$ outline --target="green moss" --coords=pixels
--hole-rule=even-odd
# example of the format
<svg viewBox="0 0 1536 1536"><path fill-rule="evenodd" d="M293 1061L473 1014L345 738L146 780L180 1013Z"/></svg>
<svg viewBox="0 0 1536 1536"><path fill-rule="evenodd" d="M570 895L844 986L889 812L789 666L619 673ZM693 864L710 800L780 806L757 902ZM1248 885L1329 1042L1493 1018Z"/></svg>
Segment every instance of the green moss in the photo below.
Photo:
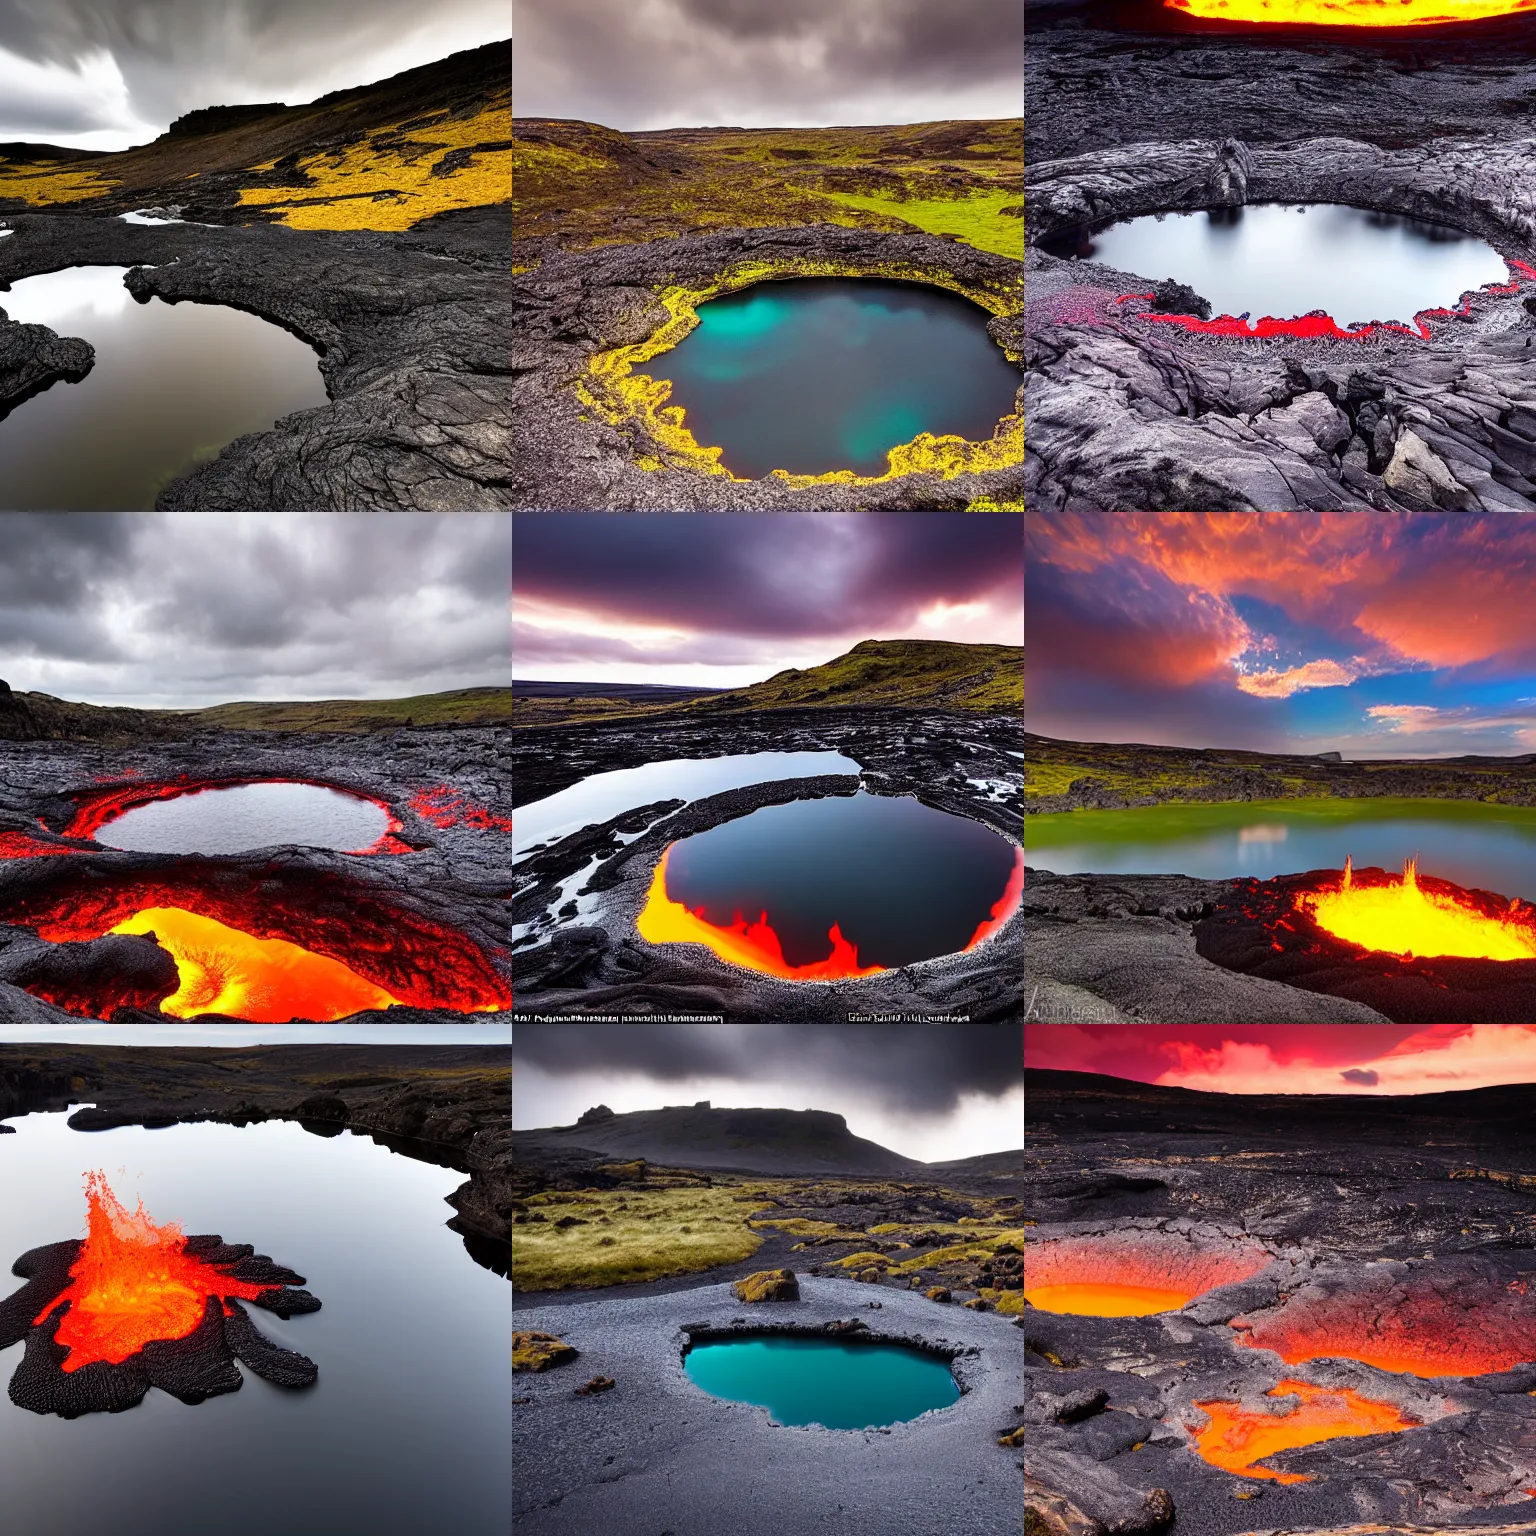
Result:
<svg viewBox="0 0 1536 1536"><path fill-rule="evenodd" d="M1022 208L1021 195L1011 190L998 191L974 190L961 198L900 200L880 196L824 191L820 194L843 204L885 214L931 234L955 235L975 248L1000 254L1022 261L1024 253L1024 229L1022 216L1002 213L1003 208Z"/></svg>
<svg viewBox="0 0 1536 1536"><path fill-rule="evenodd" d="M577 1359L579 1351L554 1335L536 1331L518 1331L513 1333L513 1372L542 1372Z"/></svg>

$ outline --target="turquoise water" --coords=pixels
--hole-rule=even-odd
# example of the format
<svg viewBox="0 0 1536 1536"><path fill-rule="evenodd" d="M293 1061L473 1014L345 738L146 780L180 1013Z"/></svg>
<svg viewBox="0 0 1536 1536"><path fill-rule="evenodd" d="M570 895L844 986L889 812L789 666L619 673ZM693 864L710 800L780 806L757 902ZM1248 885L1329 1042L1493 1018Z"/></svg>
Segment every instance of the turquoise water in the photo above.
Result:
<svg viewBox="0 0 1536 1536"><path fill-rule="evenodd" d="M1417 855L1420 871L1458 883L1536 902L1536 810L1463 802L1386 799L1286 801L1212 805L1170 805L1119 811L1088 811L1027 818L1025 832L1027 866L1062 874L1177 873L1200 878L1268 877L1323 868L1338 869L1349 855L1357 866L1401 870L1405 856Z"/></svg>
<svg viewBox="0 0 1536 1536"><path fill-rule="evenodd" d="M764 1406L781 1425L819 1425L834 1429L863 1429L913 1419L928 1411L950 1406L959 1398L959 1388L947 1365L936 1357L902 1345L847 1342L829 1338L778 1336L716 1341L694 1345L684 1359L686 1373L694 1383L713 1396Z"/></svg>
<svg viewBox="0 0 1536 1536"><path fill-rule="evenodd" d="M863 474L885 473L887 451L924 431L986 441L1013 407L1021 376L985 330L989 315L978 306L948 291L900 282L834 279L798 279L757 285L699 306L699 326L675 348L643 366L646 373L674 384L670 403L685 408L685 423L701 445L722 447L722 463L740 477L760 478L776 468L811 475L847 468Z"/></svg>

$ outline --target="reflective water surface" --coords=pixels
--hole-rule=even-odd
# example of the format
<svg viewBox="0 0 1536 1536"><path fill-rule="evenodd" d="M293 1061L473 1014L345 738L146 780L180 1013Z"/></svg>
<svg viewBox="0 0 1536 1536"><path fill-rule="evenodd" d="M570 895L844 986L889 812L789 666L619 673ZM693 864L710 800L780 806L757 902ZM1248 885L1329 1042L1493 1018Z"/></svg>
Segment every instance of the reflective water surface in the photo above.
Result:
<svg viewBox="0 0 1536 1536"><path fill-rule="evenodd" d="M1238 805L1157 806L1123 811L1094 811L1027 817L1025 827L1027 865L1057 873L1179 873L1199 878L1270 877L1319 869L1341 869L1347 854L1358 869L1373 865L1400 872L1405 856L1418 855L1420 871L1464 885L1536 902L1536 810L1480 803L1381 799L1257 802Z"/></svg>
<svg viewBox="0 0 1536 1536"><path fill-rule="evenodd" d="M1305 205L1258 204L1242 207L1148 215L1043 242L1052 255L1097 261L1156 282L1168 278L1188 285L1212 304L1212 315L1295 318L1321 308L1342 327L1375 320L1408 323L1422 309L1457 306L1464 292L1510 279L1504 259L1484 241L1448 227L1334 204Z"/></svg>
<svg viewBox="0 0 1536 1536"><path fill-rule="evenodd" d="M774 1421L785 1426L815 1424L834 1429L861 1429L913 1419L925 1412L950 1406L959 1398L959 1387L945 1362L929 1353L898 1345L849 1343L833 1339L775 1336L696 1343L683 1359L687 1376L710 1395L767 1407Z"/></svg>
<svg viewBox="0 0 1536 1536"><path fill-rule="evenodd" d="M348 851L362 850L378 840L388 828L388 816L382 807L362 798L320 786L299 783L267 782L194 792L137 806L102 826L94 840L111 847L132 851L220 854L291 844Z"/></svg>
<svg viewBox="0 0 1536 1536"><path fill-rule="evenodd" d="M80 383L58 382L0 419L0 509L148 510L164 485L243 434L268 429L281 416L327 403L317 355L308 345L268 321L227 307L186 302L170 305L156 298L139 305L121 284L126 267L93 265L22 279L0 294L0 306L14 322L45 324L62 336L83 338L96 348L95 366Z"/></svg>
<svg viewBox="0 0 1536 1536"><path fill-rule="evenodd" d="M153 1219L247 1243L303 1274L323 1310L287 1320L257 1311L261 1331L317 1362L319 1382L306 1392L283 1392L245 1371L242 1390L190 1407L155 1389L130 1411L64 1420L21 1411L0 1392L0 1479L7 1530L49 1536L154 1536L205 1529L227 1536L332 1536L339 1532L452 1532L470 1536L504 1536L511 1523L509 1285L473 1261L443 1221L452 1214L442 1198L463 1180L456 1172L397 1155L352 1133L322 1139L292 1124L197 1125L87 1133L69 1130L61 1114L25 1116L0 1141L0 1284L11 1293L10 1263L28 1248L84 1234L83 1170L103 1168L130 1208L140 1196ZM0 1377L8 1381L23 1352L20 1344L0 1352Z"/></svg>
<svg viewBox="0 0 1536 1536"><path fill-rule="evenodd" d="M1006 891L1016 858L1015 846L980 823L933 809L910 797L873 796L861 790L854 796L834 796L765 807L672 844L668 857L666 895L719 928L766 913L789 965L802 966L825 959L833 924L854 948L862 965L892 967L964 950Z"/></svg>
<svg viewBox="0 0 1536 1536"><path fill-rule="evenodd" d="M1014 406L1020 375L986 331L988 312L956 294L918 284L849 279L800 279L760 284L699 306L699 326L675 348L641 366L646 374L674 382L670 404L686 408L685 422L700 445L723 447L723 464L739 477L761 478L775 468L812 475L847 468L866 475L885 473L887 450L926 432L986 441Z"/></svg>

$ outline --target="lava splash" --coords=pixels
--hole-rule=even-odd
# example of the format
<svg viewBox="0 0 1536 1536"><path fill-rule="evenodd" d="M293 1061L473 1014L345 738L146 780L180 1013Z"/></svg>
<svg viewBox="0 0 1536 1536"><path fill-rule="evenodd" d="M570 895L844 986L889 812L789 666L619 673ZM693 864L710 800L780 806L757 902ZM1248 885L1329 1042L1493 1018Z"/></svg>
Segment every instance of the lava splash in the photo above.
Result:
<svg viewBox="0 0 1536 1536"><path fill-rule="evenodd" d="M87 1237L32 1250L17 1260L12 1271L28 1282L0 1304L0 1349L26 1339L25 1354L10 1383L10 1399L31 1411L72 1417L91 1411L117 1411L138 1403L152 1384L189 1403L241 1387L237 1359L277 1386L296 1387L313 1384L318 1370L306 1357L274 1345L255 1329L240 1302L249 1302L284 1317L319 1310L320 1303L301 1287L304 1279L244 1245L225 1245L219 1236L183 1236L178 1223L155 1224L142 1205L128 1212L99 1171L86 1175Z"/></svg>
<svg viewBox="0 0 1536 1536"><path fill-rule="evenodd" d="M669 897L666 887L666 870L671 851L669 846L656 867L645 905L636 923L640 936L650 943L687 942L704 944L722 960L781 978L793 980L827 980L865 977L881 973L884 966L860 966L856 949L843 935L835 922L828 933L830 952L825 960L794 966L786 961L780 939L764 911L756 922L746 922L738 911L730 927L717 926L705 920L702 907L695 911Z"/></svg>
<svg viewBox="0 0 1536 1536"><path fill-rule="evenodd" d="M1297 910L1311 916L1318 926L1337 937L1369 949L1405 956L1482 958L1502 961L1536 959L1536 919L1516 899L1505 914L1489 914L1453 887L1429 891L1419 886L1415 859L1406 860L1401 880L1381 884L1356 882L1348 857L1337 889L1299 892L1294 901Z"/></svg>
<svg viewBox="0 0 1536 1536"><path fill-rule="evenodd" d="M144 909L109 929L114 934L151 934L174 958L181 983L176 991L159 1002L161 1012L181 1019L219 1013L251 1022L334 1021L363 1011L398 1006L401 1000L338 961L280 938L262 939L208 917L174 906Z"/></svg>
<svg viewBox="0 0 1536 1536"><path fill-rule="evenodd" d="M1205 1247L1176 1235L1157 1232L1129 1232L1121 1234L1054 1239L1027 1246L1024 1263L1024 1299L1040 1311L1095 1316L1141 1316L1179 1310L1207 1291L1252 1277L1269 1264L1272 1255L1256 1246Z"/></svg>
<svg viewBox="0 0 1536 1536"><path fill-rule="evenodd" d="M1245 1409L1240 1404L1224 1401L1199 1401L1193 1405L1207 1417L1207 1424L1194 1434L1194 1448L1204 1459L1218 1467L1244 1477L1275 1480L1287 1484L1310 1480L1303 1474L1280 1472L1256 1463L1283 1450L1294 1449L1335 1438L1366 1436L1415 1428L1422 1422L1389 1403L1367 1398L1350 1389L1330 1389L1296 1379L1284 1379L1265 1395L1274 1398L1296 1398L1296 1406L1283 1413Z"/></svg>
<svg viewBox="0 0 1536 1536"><path fill-rule="evenodd" d="M1289 26L1319 26L1364 28L1388 28L1443 25L1520 14L1536 9L1536 0L1165 0L1167 7L1201 19Z"/></svg>

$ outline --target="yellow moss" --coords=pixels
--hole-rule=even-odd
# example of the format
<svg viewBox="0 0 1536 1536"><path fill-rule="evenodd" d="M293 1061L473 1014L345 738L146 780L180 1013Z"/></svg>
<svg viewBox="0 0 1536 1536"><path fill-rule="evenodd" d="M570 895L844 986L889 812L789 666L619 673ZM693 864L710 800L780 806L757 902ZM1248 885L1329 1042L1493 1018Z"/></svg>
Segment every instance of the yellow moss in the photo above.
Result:
<svg viewBox="0 0 1536 1536"><path fill-rule="evenodd" d="M901 200L891 197L821 190L818 194L849 206L894 217L928 233L957 235L970 246L1023 261L1024 243L1023 216L1002 214L1003 207L1022 207L1021 191L974 191L961 198L930 198Z"/></svg>
<svg viewBox="0 0 1536 1536"><path fill-rule="evenodd" d="M881 1253L870 1251L863 1251L832 1262L838 1267L849 1269L879 1265L884 1266L890 1264L887 1256Z"/></svg>
<svg viewBox="0 0 1536 1536"><path fill-rule="evenodd" d="M701 287L668 286L657 295L669 318L647 340L594 354L585 376L574 385L579 402L615 426L638 421L662 452L660 456L648 454L636 459L644 469L672 468L742 480L721 463L722 448L701 445L686 424L684 408L668 405L672 382L634 371L637 366L676 346L699 324L697 305L764 281L796 277L859 276L921 282L960 293L997 316L1015 313L1022 305L1022 285L1008 282L987 286L969 284L944 269L903 262L875 262L857 266L829 259L800 258L785 262L743 262ZM823 484L875 485L916 473L936 474L946 479L1015 467L1023 461L1023 414L1014 411L1001 419L991 439L982 442L925 433L888 451L886 472L876 476L861 476L848 469L807 476L774 469L772 476L800 489Z"/></svg>
<svg viewBox="0 0 1536 1536"><path fill-rule="evenodd" d="M750 1220L747 1225L752 1229L775 1228L789 1235L802 1236L829 1236L842 1230L837 1223L820 1221L803 1218L777 1218L779 1219Z"/></svg>
<svg viewBox="0 0 1536 1536"><path fill-rule="evenodd" d="M513 1371L541 1372L553 1368L577 1358L579 1351L552 1334L532 1330L513 1332Z"/></svg>
<svg viewBox="0 0 1536 1536"><path fill-rule="evenodd" d="M506 202L512 196L513 150L477 147L511 140L510 108L494 107L462 120L443 115L404 134L399 125L372 130L362 141L302 158L298 168L311 184L303 187L250 187L240 191L240 205L283 209L279 222L298 229L359 229L401 231L446 210ZM469 164L440 176L432 175L434 165L455 148L475 151ZM273 162L252 170L273 169Z"/></svg>
<svg viewBox="0 0 1536 1536"><path fill-rule="evenodd" d="M4 160L0 164L0 200L19 199L32 206L77 202L103 196L120 184L119 180L104 177L93 171L59 171L56 165Z"/></svg>

